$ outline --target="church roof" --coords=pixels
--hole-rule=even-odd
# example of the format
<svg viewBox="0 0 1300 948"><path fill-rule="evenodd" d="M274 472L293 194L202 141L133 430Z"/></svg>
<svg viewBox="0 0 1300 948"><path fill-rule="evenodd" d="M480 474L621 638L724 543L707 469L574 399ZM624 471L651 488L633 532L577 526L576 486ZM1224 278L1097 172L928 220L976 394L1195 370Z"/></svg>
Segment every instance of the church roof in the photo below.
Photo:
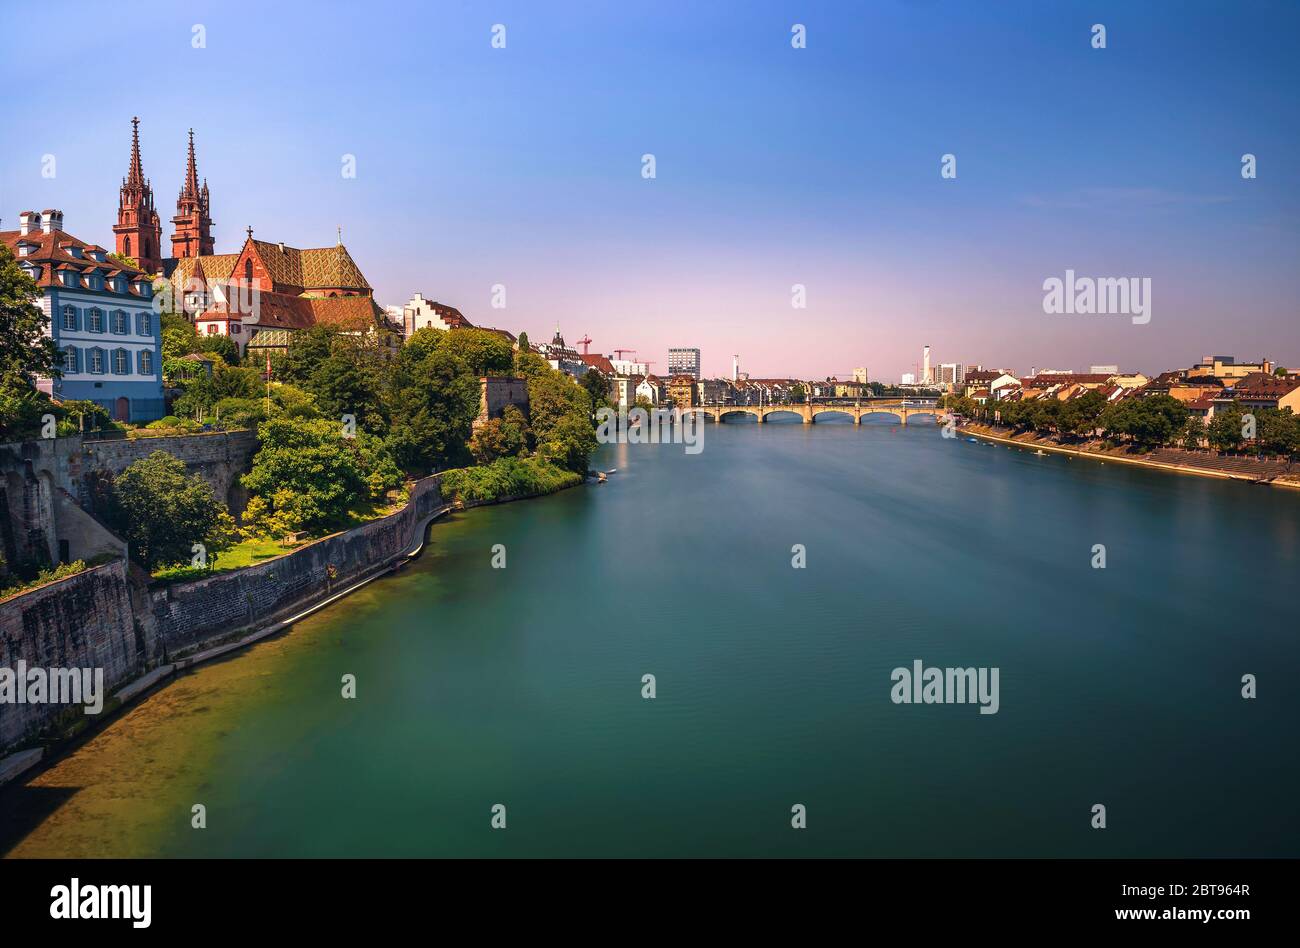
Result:
<svg viewBox="0 0 1300 948"><path fill-rule="evenodd" d="M326 248L300 249L264 241L253 240L254 249L276 287L300 288L304 292L329 288L367 290L372 288L342 243ZM179 293L194 274L196 265L201 265L202 275L209 280L223 281L237 275L232 272L243 252L238 253L210 255L178 259L170 276L174 291Z"/></svg>
<svg viewBox="0 0 1300 948"><path fill-rule="evenodd" d="M371 289L370 285L341 243L331 247L302 250L275 243L253 240L253 244L275 283L300 287L305 290L327 288Z"/></svg>

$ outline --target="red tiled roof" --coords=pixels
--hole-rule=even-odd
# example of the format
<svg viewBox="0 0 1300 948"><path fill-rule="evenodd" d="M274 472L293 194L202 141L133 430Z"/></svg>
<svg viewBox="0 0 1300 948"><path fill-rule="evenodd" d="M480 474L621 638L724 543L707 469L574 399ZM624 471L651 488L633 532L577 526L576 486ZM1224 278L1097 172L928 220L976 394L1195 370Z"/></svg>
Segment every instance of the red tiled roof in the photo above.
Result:
<svg viewBox="0 0 1300 948"><path fill-rule="evenodd" d="M25 237L17 230L0 232L0 242L8 246L19 263L30 262L42 268L36 285L43 287L63 287L63 283L54 277L55 271L65 272L74 271L83 274L112 270L128 276L128 288L123 294L107 288L101 292L139 298L135 285L138 279L153 280L144 271L126 267L107 258L102 264L88 256L76 257L68 251L75 246L83 251L103 249L82 241L61 230L54 230L48 234L38 230L30 231ZM32 248L25 256L19 256L18 244L26 244Z"/></svg>
<svg viewBox="0 0 1300 948"><path fill-rule="evenodd" d="M603 374L612 376L616 374L611 362L606 356L598 354L582 354L580 357L584 363L598 370Z"/></svg>

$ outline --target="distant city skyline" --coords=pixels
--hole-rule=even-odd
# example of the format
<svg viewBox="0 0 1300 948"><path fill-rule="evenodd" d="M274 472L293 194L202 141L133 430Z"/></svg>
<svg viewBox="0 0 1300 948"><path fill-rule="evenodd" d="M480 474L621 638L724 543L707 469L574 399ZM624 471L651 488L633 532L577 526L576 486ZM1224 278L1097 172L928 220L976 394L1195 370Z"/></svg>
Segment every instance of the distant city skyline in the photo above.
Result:
<svg viewBox="0 0 1300 948"><path fill-rule="evenodd" d="M472 321L548 339L558 322L567 339L590 335L593 353L635 348L639 359L666 360L669 347L699 346L704 376L730 378L734 353L752 377L850 378L856 365L887 382L914 370L921 344L932 344L934 363L1087 368L1094 363L1153 373L1216 354L1300 364L1296 263L1300 256L1300 108L1293 94L1300 72L1289 46L1300 27L1300 8L1248 2L1231 18L1211 8L1092 3L805 5L769 2L736 7L666 4L649 11L505 2L489 11L396 3L368 20L306 15L301 4L259 9L257 30L237 4L202 10L147 7L151 53L185 81L160 76L75 115L33 106L0 156L0 229L14 228L20 210L62 209L72 235L109 247L133 115L139 115L143 162L166 220L182 183L188 129L194 127L200 174L210 183L216 253L236 252L250 224L258 237L303 248L332 245L337 230L387 306L418 293L458 308ZM1152 320L1043 313L1043 281L1071 270L1092 276L1151 279ZM121 11L77 1L61 7L60 53L69 62L97 53ZM75 101L87 80L79 69L44 73L37 101ZM0 29L3 62L27 62L18 29ZM273 89L248 63L273 60L284 66ZM1107 24L1108 48L1090 47L1090 24ZM791 24L807 25L807 49L790 48ZM1241 155L1257 156L1258 178L1241 178ZM507 26L507 48L490 47L494 23ZM957 178L940 177L942 155L956 155ZM194 22L204 25L206 47L191 46ZM642 178L644 154L655 155L655 178ZM506 308L491 307L495 286L506 287ZM0 25L12 25L21 8L0 10ZM355 159L355 178L339 173L348 155Z"/></svg>

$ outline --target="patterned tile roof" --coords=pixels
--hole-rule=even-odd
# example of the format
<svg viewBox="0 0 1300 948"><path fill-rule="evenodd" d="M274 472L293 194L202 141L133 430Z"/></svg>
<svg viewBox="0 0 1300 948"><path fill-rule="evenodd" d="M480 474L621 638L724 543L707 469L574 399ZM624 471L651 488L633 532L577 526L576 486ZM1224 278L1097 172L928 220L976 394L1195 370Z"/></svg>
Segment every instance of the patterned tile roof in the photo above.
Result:
<svg viewBox="0 0 1300 948"><path fill-rule="evenodd" d="M252 243L275 283L301 288L305 291L327 288L340 288L368 290L370 286L342 244L331 247L302 250L275 243L253 240Z"/></svg>

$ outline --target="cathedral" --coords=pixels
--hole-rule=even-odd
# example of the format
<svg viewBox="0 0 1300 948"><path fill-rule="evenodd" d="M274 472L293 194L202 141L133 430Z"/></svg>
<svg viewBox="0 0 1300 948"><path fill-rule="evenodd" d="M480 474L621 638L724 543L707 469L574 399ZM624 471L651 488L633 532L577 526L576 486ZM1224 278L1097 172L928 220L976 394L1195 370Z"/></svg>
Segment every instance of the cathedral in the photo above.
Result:
<svg viewBox="0 0 1300 948"><path fill-rule="evenodd" d="M188 156L184 182L177 201L170 257L163 257L160 219L155 207L151 182L143 173L139 142L139 119L134 116L129 170L121 185L117 223L113 226L117 254L136 259L141 269L152 274L170 275L179 260L213 253L212 224L209 211L209 192L206 180L199 186L192 128L189 132Z"/></svg>
<svg viewBox="0 0 1300 948"><path fill-rule="evenodd" d="M161 225L149 179L144 177L139 142L139 119L134 117L129 172L122 182L115 234L117 254L135 258L143 271L169 279L174 299L180 302L201 335L229 335L242 355L251 350L284 350L293 332L326 323L351 332L399 332L373 299L373 290L339 239L334 247L304 249L253 239L251 226L238 253L215 254L208 182L199 183L193 133L190 129L185 175L172 220L171 256L163 258Z"/></svg>

